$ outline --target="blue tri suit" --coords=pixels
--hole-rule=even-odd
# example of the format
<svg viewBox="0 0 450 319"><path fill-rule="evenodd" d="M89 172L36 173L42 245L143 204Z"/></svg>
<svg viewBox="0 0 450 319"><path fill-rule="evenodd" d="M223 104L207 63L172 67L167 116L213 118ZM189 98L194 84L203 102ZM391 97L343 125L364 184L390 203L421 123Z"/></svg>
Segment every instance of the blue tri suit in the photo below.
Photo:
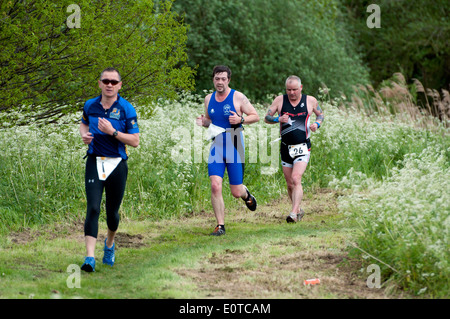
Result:
<svg viewBox="0 0 450 319"><path fill-rule="evenodd" d="M229 116L232 115L230 111L237 113L233 101L235 90L232 89L225 100L222 102L217 102L215 97L216 93L214 91L208 105L208 114L213 124L227 130L216 136L210 149L208 164L208 172L209 176L215 175L223 178L226 169L227 169L230 185L238 185L243 184L244 167L245 159L245 152L244 141L242 132L243 128L241 124L235 125L231 125L229 121Z"/></svg>

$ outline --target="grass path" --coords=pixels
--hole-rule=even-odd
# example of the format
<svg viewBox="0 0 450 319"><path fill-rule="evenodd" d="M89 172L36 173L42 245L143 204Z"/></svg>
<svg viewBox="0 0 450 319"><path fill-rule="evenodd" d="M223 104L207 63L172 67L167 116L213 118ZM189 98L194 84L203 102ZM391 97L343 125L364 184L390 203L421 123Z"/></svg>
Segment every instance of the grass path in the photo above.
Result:
<svg viewBox="0 0 450 319"><path fill-rule="evenodd" d="M288 224L284 221L290 206L286 197L267 205L259 205L257 212L250 212L242 205L226 213L227 235L217 238L208 235L216 224L211 212L198 212L186 217L166 221L133 221L122 218L117 238L116 265L112 268L101 263L105 228L100 229L96 252L97 267L95 273L81 273L80 288L68 288L67 281L72 272L67 271L69 265L81 265L84 254L83 222L70 225L55 225L13 234L0 241L0 298L116 298L120 299L139 298L174 298L179 299L216 298L251 299L256 298L279 299L328 298L390 298L385 289L369 289L366 284L368 273L360 271L361 265L348 257L347 247L353 228L344 222L344 217L336 211L336 193L326 190L305 194L304 202L305 218L298 224ZM322 282L315 286L303 286L303 280L318 277Z"/></svg>

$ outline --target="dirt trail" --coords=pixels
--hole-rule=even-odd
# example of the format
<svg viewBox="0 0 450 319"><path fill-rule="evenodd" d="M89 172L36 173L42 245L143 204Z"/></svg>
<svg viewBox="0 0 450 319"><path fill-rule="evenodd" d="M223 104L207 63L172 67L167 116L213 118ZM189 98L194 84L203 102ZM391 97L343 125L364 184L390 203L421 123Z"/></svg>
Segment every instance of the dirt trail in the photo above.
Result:
<svg viewBox="0 0 450 319"><path fill-rule="evenodd" d="M329 230L336 233L335 240L323 240L317 235L312 234L290 238L288 242L284 241L276 241L262 244L255 249L247 250L232 250L228 249L220 253L213 253L211 257L203 261L198 269L185 269L177 271L180 275L189 277L197 284L200 291L204 293L206 298L227 298L234 299L257 298L296 298L300 299L333 298L345 299L349 298L370 299L393 298L392 293L388 293L385 288L368 288L367 279L370 273L362 272L362 265L358 262L349 258L343 238L344 234L338 230ZM291 226L296 227L305 227L310 223L315 223L321 225L328 223L337 214L336 193L328 190L320 190L315 194L304 198L302 206L307 213L303 221ZM284 224L286 215L289 210L289 202L287 198L282 198L269 205L259 207L257 216L266 223ZM304 279L319 278L321 284L304 286ZM238 222L242 216L236 215L233 219Z"/></svg>
<svg viewBox="0 0 450 319"><path fill-rule="evenodd" d="M304 219L296 224L287 226L285 219L289 210L289 200L285 197L266 205L260 205L251 219L245 207L226 217L228 222L236 228L254 224L256 230L266 226L268 233L257 238L262 242L245 244L237 249L224 249L210 254L199 261L195 268L186 268L182 265L173 270L179 275L197 286L198 298L250 299L254 298L273 299L304 299L335 298L342 299L353 298L362 299L401 298L402 296L392 294L391 289L381 288L368 288L367 283L368 274L359 262L349 257L347 247L349 236L348 230L339 223L343 219L337 211L336 192L328 190L318 190L313 194L304 195L302 206L306 212ZM159 244L157 239L164 235L167 230L181 222L177 220L151 223L148 231L131 234L127 233L125 221L116 238L119 249L125 248L138 249ZM51 240L60 237L75 239L82 245L84 241L83 230L83 221L69 225L53 225L54 229L45 231L26 231L9 235L14 244L25 244L43 235ZM214 217L209 213L202 212L181 218L184 227L210 227ZM304 279L319 278L320 284L312 286L304 286ZM237 235L227 229L227 237L235 241ZM104 234L99 233L99 242L104 241ZM277 232L278 237L272 239L272 232ZM300 230L291 235L295 227ZM209 236L200 232L197 236ZM177 236L171 234L175 241Z"/></svg>

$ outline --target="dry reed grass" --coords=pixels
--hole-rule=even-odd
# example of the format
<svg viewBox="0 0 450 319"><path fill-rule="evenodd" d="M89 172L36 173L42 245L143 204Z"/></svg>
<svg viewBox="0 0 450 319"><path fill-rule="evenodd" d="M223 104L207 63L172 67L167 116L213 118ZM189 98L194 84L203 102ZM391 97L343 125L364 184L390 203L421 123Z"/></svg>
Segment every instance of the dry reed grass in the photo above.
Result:
<svg viewBox="0 0 450 319"><path fill-rule="evenodd" d="M449 127L450 111L450 94L448 90L442 89L442 96L437 90L425 88L419 80L413 78L413 84L409 87L403 74L399 73L395 73L391 79L385 82L379 90L375 90L371 85L361 85L355 88L355 92L349 101L340 102L340 108L348 110L356 110L365 114L370 117L375 116L379 116L388 121L393 117L406 123L411 123L418 127L435 131L442 127L446 129Z"/></svg>

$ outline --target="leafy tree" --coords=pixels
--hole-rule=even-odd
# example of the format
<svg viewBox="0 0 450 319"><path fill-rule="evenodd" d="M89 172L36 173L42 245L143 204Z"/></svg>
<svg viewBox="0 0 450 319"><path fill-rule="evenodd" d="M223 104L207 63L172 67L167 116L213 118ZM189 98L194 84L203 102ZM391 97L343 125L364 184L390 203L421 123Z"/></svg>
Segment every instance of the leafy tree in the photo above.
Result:
<svg viewBox="0 0 450 319"><path fill-rule="evenodd" d="M211 72L215 64L227 64L232 70L232 85L253 99L264 100L267 94L275 94L284 91L284 81L291 73L300 76L306 93L316 94L319 87L324 84L330 88L332 93L351 92L353 85L368 82L368 72L362 64L354 42L349 35L337 0L308 1L304 0L292 1L262 0L245 1L237 0L181 0L174 3L174 8L185 15L185 21L190 27L188 34L188 44L189 64L197 70L196 82L198 91L211 88Z"/></svg>
<svg viewBox="0 0 450 319"><path fill-rule="evenodd" d="M44 0L35 1L15 0L1 2L0 13L0 111L10 110L24 105L30 109L40 108L38 118L45 118L81 109L84 100L99 94L97 81L101 71L108 66L116 67L121 73L123 82L122 95L135 103L145 103L159 97L174 97L178 88L193 90L193 70L186 65L187 57L185 45L187 40L186 29L182 20L172 9L172 1L164 0L154 3L150 0L129 1L85 0L76 0L77 7L69 6L75 2L71 0L56 1ZM78 8L80 13L79 20L75 15Z"/></svg>

